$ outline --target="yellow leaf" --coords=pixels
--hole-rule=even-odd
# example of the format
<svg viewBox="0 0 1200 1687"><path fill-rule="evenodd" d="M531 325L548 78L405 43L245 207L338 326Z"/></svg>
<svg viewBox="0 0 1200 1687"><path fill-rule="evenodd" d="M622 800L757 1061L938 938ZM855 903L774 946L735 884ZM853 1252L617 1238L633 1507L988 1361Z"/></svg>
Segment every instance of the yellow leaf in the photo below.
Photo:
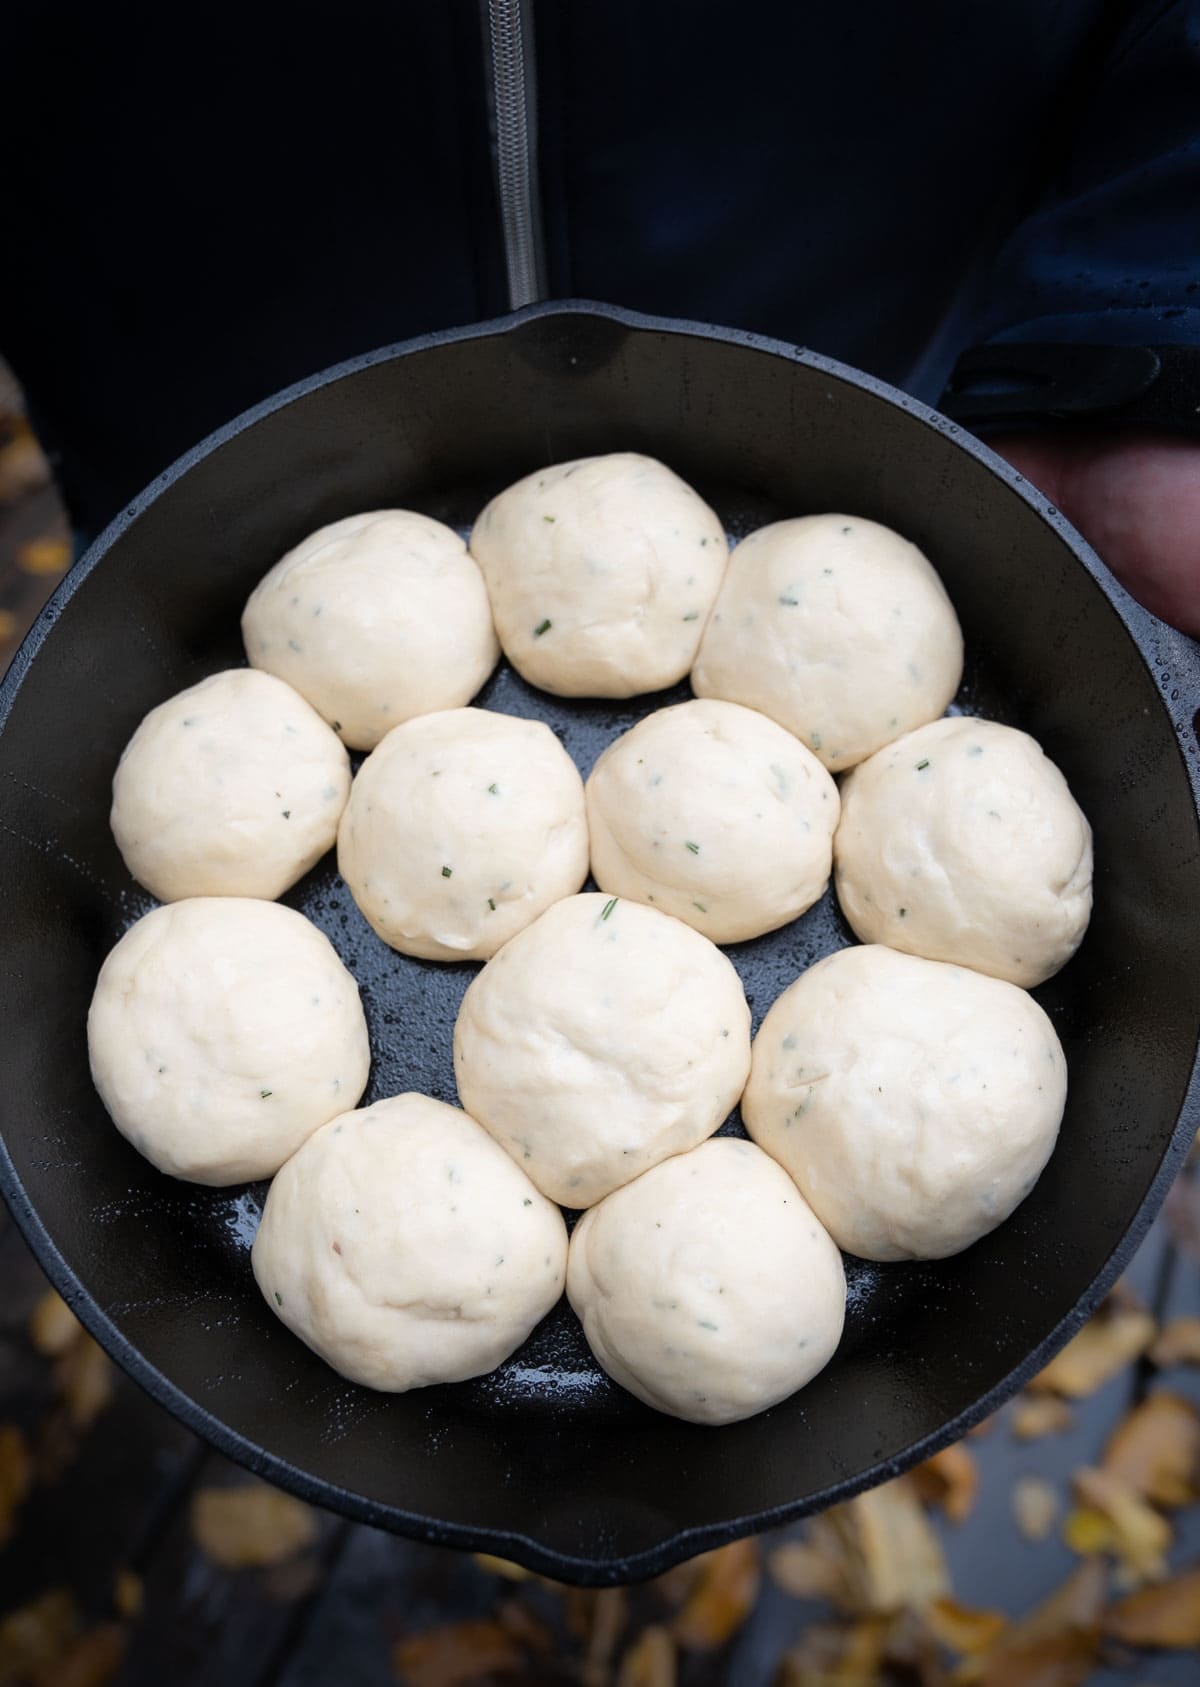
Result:
<svg viewBox="0 0 1200 1687"><path fill-rule="evenodd" d="M677 1674L675 1645L668 1630L660 1625L650 1625L644 1629L622 1659L617 1678L616 1687L675 1687Z"/></svg>
<svg viewBox="0 0 1200 1687"><path fill-rule="evenodd" d="M57 1292L51 1288L38 1301L31 1316L29 1328L30 1338L37 1352L48 1357L58 1357L67 1351L83 1334L82 1325Z"/></svg>
<svg viewBox="0 0 1200 1687"><path fill-rule="evenodd" d="M489 1554L477 1553L473 1555L477 1564L490 1574L496 1575L511 1581L518 1582L531 1579L531 1572L515 1562Z"/></svg>
<svg viewBox="0 0 1200 1687"><path fill-rule="evenodd" d="M1140 1309L1115 1305L1110 1300L1027 1386L1033 1391L1050 1391L1074 1399L1088 1396L1144 1352L1155 1338L1156 1324L1150 1314Z"/></svg>
<svg viewBox="0 0 1200 1687"><path fill-rule="evenodd" d="M740 1628L754 1606L760 1583L759 1549L755 1540L739 1540L700 1558L701 1573L682 1608L672 1622L672 1632L679 1645L686 1649L709 1649L722 1645Z"/></svg>
<svg viewBox="0 0 1200 1687"><path fill-rule="evenodd" d="M398 1641L392 1649L391 1661L393 1672L409 1687L471 1687L494 1676L516 1671L523 1664L523 1653L500 1623L483 1618L439 1627Z"/></svg>
<svg viewBox="0 0 1200 1687"><path fill-rule="evenodd" d="M1017 1438L1023 1440L1035 1440L1050 1434L1068 1431L1074 1426L1075 1419L1073 1411L1066 1401L1051 1393L1021 1395L1016 1404L1011 1421L1012 1431Z"/></svg>
<svg viewBox="0 0 1200 1687"><path fill-rule="evenodd" d="M37 576L48 576L65 572L71 559L71 547L69 541L62 537L47 536L28 541L17 549L17 563L24 572Z"/></svg>
<svg viewBox="0 0 1200 1687"><path fill-rule="evenodd" d="M1091 1557L1097 1554L1115 1550L1116 1531L1110 1519L1096 1509L1084 1507L1076 1509L1069 1513L1063 1526L1063 1539L1072 1551L1083 1557Z"/></svg>
<svg viewBox="0 0 1200 1687"><path fill-rule="evenodd" d="M12 1537L17 1514L28 1494L33 1481L33 1464L26 1438L18 1426L4 1423L0 1428L0 1547Z"/></svg>
<svg viewBox="0 0 1200 1687"><path fill-rule="evenodd" d="M316 1514L306 1504L263 1483L256 1482L235 1487L199 1490L194 1497L191 1512L193 1533L202 1550L221 1568L232 1570L277 1564L300 1553L317 1539Z"/></svg>
<svg viewBox="0 0 1200 1687"><path fill-rule="evenodd" d="M144 1588L141 1578L131 1570L122 1569L117 1572L114 1583L113 1603L118 1614L123 1618L130 1620L140 1616L144 1603Z"/></svg>
<svg viewBox="0 0 1200 1687"><path fill-rule="evenodd" d="M804 1630L798 1642L781 1660L775 1679L775 1687L882 1687L891 1620L887 1617L870 1617L848 1624L812 1624Z"/></svg>
<svg viewBox="0 0 1200 1687"><path fill-rule="evenodd" d="M1112 1538L1098 1549L1112 1551L1118 1559L1121 1579L1129 1586L1166 1577L1167 1571L1166 1557L1173 1533L1166 1520L1143 1501L1126 1483L1105 1471L1085 1468L1074 1473L1074 1487L1084 1509L1074 1517L1087 1519L1092 1512L1111 1526ZM1082 1534L1092 1539L1099 1539L1100 1526L1085 1520ZM1074 1543L1068 1518L1067 1543L1075 1550L1084 1550ZM1081 1527L1077 1521L1074 1532L1077 1539L1081 1536Z"/></svg>
<svg viewBox="0 0 1200 1687"><path fill-rule="evenodd" d="M1012 1497L1013 1510L1018 1529L1025 1539L1039 1541L1049 1537L1060 1510L1059 1496L1053 1485L1044 1479L1033 1475L1024 1475L1013 1484Z"/></svg>
<svg viewBox="0 0 1200 1687"><path fill-rule="evenodd" d="M1183 1364L1200 1365L1200 1317L1190 1316L1177 1318L1163 1327L1150 1350L1150 1357L1157 1366L1165 1367Z"/></svg>
<svg viewBox="0 0 1200 1687"><path fill-rule="evenodd" d="M826 1514L824 1520L833 1525L848 1546L849 1570L847 1608L854 1614L882 1614L908 1607L919 1610L935 1599L950 1594L950 1583L941 1545L920 1503L914 1483L903 1477L863 1494Z"/></svg>
<svg viewBox="0 0 1200 1687"><path fill-rule="evenodd" d="M974 1505L979 1485L978 1471L973 1457L960 1441L942 1450L920 1465L911 1473L919 1495L925 1503L939 1506L952 1522L962 1522L968 1517Z"/></svg>
<svg viewBox="0 0 1200 1687"><path fill-rule="evenodd" d="M24 1687L29 1680L41 1676L64 1657L77 1637L80 1629L79 1613L74 1596L64 1588L46 1592L29 1604L7 1614L0 1621L0 1687Z"/></svg>
<svg viewBox="0 0 1200 1687"><path fill-rule="evenodd" d="M1126 1417L1108 1441L1100 1468L1158 1506L1175 1507L1186 1505L1200 1494L1200 1415L1190 1401L1165 1389L1149 1396Z"/></svg>
<svg viewBox="0 0 1200 1687"><path fill-rule="evenodd" d="M78 1430L86 1430L112 1399L113 1375L111 1361L91 1336L81 1330L78 1339L58 1357L55 1367L56 1382L61 1391L71 1424Z"/></svg>
<svg viewBox="0 0 1200 1687"><path fill-rule="evenodd" d="M977 1610L962 1606L949 1597L931 1601L925 1612L924 1619L930 1631L939 1642L949 1650L968 1656L982 1655L990 1651L1009 1623L1002 1613L989 1610Z"/></svg>
<svg viewBox="0 0 1200 1687"><path fill-rule="evenodd" d="M1093 1673L1097 1660L1099 1646L1097 1633L1079 1630L1004 1648L989 1659L978 1681L978 1687L1081 1687Z"/></svg>
<svg viewBox="0 0 1200 1687"><path fill-rule="evenodd" d="M1105 1632L1129 1645L1181 1649L1200 1648L1200 1566L1127 1597L1109 1610L1104 1619Z"/></svg>
<svg viewBox="0 0 1200 1687"><path fill-rule="evenodd" d="M988 1653L967 1658L955 1673L954 1682L965 1687L1048 1687L1086 1680L1086 1669L1095 1658L1100 1616L1107 1592L1108 1572L1102 1558L1090 1558L1033 1610L1004 1629Z"/></svg>
<svg viewBox="0 0 1200 1687"><path fill-rule="evenodd" d="M826 1599L836 1602L843 1581L837 1562L810 1541L786 1541L772 1551L767 1562L771 1577L782 1590L796 1598L813 1600Z"/></svg>

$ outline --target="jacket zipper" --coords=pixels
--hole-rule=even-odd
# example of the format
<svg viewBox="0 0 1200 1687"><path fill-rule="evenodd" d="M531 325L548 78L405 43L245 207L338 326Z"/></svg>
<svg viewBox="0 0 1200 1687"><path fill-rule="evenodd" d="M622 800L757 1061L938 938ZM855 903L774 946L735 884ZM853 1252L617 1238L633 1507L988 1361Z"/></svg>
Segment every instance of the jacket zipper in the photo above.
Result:
<svg viewBox="0 0 1200 1687"><path fill-rule="evenodd" d="M537 173L536 76L532 5L526 0L485 0L487 33L490 50L490 87L497 182L510 309L517 309L545 297L544 244Z"/></svg>

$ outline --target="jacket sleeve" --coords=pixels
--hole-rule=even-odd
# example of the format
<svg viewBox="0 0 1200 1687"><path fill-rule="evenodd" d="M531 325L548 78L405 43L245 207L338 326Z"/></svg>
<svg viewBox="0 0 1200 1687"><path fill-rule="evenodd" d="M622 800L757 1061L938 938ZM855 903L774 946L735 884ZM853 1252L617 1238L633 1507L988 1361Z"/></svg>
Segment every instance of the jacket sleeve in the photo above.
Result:
<svg viewBox="0 0 1200 1687"><path fill-rule="evenodd" d="M961 356L942 401L944 409L976 428L1023 426L1069 419L1125 425L1133 422L1200 433L1200 0L1145 0L1124 8L1055 155L1053 171L1032 210L1006 239L991 270L976 319L975 343Z"/></svg>

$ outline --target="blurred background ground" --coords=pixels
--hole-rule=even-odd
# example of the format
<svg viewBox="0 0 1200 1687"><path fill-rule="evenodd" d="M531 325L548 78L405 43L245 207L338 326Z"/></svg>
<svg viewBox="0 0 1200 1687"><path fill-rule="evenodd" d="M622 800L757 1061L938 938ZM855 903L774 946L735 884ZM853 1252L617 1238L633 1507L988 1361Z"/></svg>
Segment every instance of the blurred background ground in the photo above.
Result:
<svg viewBox="0 0 1200 1687"><path fill-rule="evenodd" d="M818 1519L707 1555L644 1587L583 1594L524 1576L516 1567L413 1544L322 1514L248 1477L196 1440L112 1366L49 1288L11 1219L0 1208L0 1687L458 1687L509 1682L625 1687L908 1687L1196 1687L1200 1668L1200 1170L1186 1170L1114 1297L1033 1388L927 1467ZM0 363L0 673L72 558L69 525L11 376Z"/></svg>

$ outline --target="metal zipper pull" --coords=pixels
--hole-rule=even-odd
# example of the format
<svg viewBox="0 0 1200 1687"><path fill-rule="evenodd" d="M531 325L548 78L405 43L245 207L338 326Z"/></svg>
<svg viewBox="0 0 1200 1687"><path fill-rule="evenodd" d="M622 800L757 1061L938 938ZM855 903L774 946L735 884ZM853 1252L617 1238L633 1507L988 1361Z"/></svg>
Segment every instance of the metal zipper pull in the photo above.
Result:
<svg viewBox="0 0 1200 1687"><path fill-rule="evenodd" d="M536 74L532 6L519 0L485 0L490 59L490 88L496 169L510 308L516 309L546 297L544 245L537 171Z"/></svg>

